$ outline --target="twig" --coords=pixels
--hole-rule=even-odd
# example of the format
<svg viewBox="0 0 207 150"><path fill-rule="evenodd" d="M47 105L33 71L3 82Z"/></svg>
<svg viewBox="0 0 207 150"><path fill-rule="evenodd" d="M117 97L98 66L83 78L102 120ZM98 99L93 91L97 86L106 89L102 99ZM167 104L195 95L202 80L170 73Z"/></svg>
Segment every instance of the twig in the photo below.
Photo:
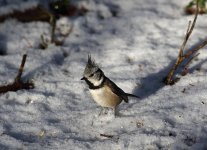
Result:
<svg viewBox="0 0 207 150"><path fill-rule="evenodd" d="M196 11L195 16L192 24L190 20L189 23L184 40L180 48L180 50L176 61L172 68L171 68L164 81L165 83L165 84L169 85L173 85L177 80L178 79L173 79L173 77L175 74L175 72L181 63L182 63L189 58L191 62L192 60L198 51L199 50L207 44L207 40L202 41L202 43L195 47L191 50L189 51L185 54L184 55L184 50L188 40L195 26L198 14L198 0L197 0ZM187 66L186 64L185 67Z"/></svg>
<svg viewBox="0 0 207 150"><path fill-rule="evenodd" d="M198 45L191 50L186 53L185 56L186 58L190 58L188 57L192 56L192 54L194 54L204 47L205 46L207 45L207 39L204 40Z"/></svg>
<svg viewBox="0 0 207 150"><path fill-rule="evenodd" d="M20 66L19 69L18 73L15 79L15 82L19 82L21 79L21 78L23 71L26 60L27 56L27 54L24 54L22 58L22 61Z"/></svg>
<svg viewBox="0 0 207 150"><path fill-rule="evenodd" d="M46 40L42 34L40 37L40 42L39 47L42 49L46 49L48 47L49 43L50 42Z"/></svg>
<svg viewBox="0 0 207 150"><path fill-rule="evenodd" d="M100 136L108 138L113 138L113 135L101 134L100 135Z"/></svg>
<svg viewBox="0 0 207 150"><path fill-rule="evenodd" d="M200 53L198 53L196 54L190 58L184 66L182 72L182 74L183 76L187 74L188 72L189 65L191 64L192 60L196 58Z"/></svg>
<svg viewBox="0 0 207 150"><path fill-rule="evenodd" d="M34 87L34 83L29 81L25 82L22 82L21 77L24 69L25 61L26 63L27 54L24 54L22 58L21 64L19 68L17 76L15 78L13 83L11 84L0 86L0 93L5 93L9 91L16 91L22 89L33 89Z"/></svg>
<svg viewBox="0 0 207 150"><path fill-rule="evenodd" d="M54 43L55 39L55 35L56 23L56 17L53 15L51 15L50 26L51 24L51 43Z"/></svg>

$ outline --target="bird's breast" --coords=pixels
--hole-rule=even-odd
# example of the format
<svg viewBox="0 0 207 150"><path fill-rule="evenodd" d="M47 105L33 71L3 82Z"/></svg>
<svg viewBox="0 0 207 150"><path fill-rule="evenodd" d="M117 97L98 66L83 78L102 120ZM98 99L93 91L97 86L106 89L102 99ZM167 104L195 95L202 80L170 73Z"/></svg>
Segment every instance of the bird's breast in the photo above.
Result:
<svg viewBox="0 0 207 150"><path fill-rule="evenodd" d="M95 89L90 89L90 92L95 102L103 107L109 107L113 108L120 104L122 100L121 100L119 96L118 96L114 93L113 93L109 87L105 86L101 87L103 88Z"/></svg>

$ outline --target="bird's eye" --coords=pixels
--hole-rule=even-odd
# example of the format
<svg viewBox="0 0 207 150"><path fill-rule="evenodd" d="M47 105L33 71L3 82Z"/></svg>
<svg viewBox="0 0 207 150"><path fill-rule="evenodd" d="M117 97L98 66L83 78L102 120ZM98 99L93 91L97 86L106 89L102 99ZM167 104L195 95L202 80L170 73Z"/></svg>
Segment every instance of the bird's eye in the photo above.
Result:
<svg viewBox="0 0 207 150"><path fill-rule="evenodd" d="M93 73L88 76L90 77L94 76L94 73Z"/></svg>

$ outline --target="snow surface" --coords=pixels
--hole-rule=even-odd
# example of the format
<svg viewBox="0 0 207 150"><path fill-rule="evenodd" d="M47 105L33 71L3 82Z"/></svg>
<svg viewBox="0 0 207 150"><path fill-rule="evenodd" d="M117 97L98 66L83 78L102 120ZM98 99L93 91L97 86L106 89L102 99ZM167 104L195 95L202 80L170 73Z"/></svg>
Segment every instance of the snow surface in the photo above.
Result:
<svg viewBox="0 0 207 150"><path fill-rule="evenodd" d="M178 150L182 149L203 150L207 149L207 75L207 48L202 49L199 56L191 65L190 73L182 78L179 82L172 86L166 86L161 82L178 55L178 49L182 42L188 23L193 17L184 14L183 8L189 1L171 0L119 0L115 1L105 0L78 1L91 9L85 16L60 20L60 24L65 24L65 28L73 24L73 31L62 46L50 45L45 51L38 48L41 34L48 35L50 30L49 25L42 22L22 23L12 19L0 24L0 37L1 51L6 51L6 55L0 56L0 85L12 82L17 72L22 58L22 54L27 53L28 57L25 68L24 79L33 79L36 89L11 92L0 95L0 149L27 149L62 150L67 149L122 150L126 149L135 150L146 150L167 149ZM89 52L101 67L105 74L126 92L130 92L140 96L141 99L130 99L129 104L122 102L119 109L121 115L115 119L110 113L97 117L100 109L92 99L84 82L80 82ZM188 46L192 46L206 37L207 21L207 15L200 15ZM104 137L99 134L111 135L112 137ZM7 3L8 13L11 7ZM30 48L28 43L32 44Z"/></svg>

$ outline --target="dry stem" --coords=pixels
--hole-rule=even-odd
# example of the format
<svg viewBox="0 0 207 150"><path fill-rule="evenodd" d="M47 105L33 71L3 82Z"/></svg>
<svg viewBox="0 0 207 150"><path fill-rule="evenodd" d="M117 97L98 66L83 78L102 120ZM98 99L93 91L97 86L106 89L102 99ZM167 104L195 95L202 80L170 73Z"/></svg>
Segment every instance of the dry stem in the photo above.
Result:
<svg viewBox="0 0 207 150"><path fill-rule="evenodd" d="M28 81L26 82L22 82L21 77L24 69L25 61L26 63L27 54L24 54L22 58L22 61L20 66L19 69L17 76L15 78L14 82L11 84L0 86L0 93L5 93L9 91L16 91L22 89L30 89L34 88L34 83Z"/></svg>
<svg viewBox="0 0 207 150"><path fill-rule="evenodd" d="M172 68L170 70L166 78L165 79L165 84L170 85L174 84L176 81L173 77L175 73L175 72L182 62L183 62L189 58L190 58L190 59L184 67L186 68L184 69L188 69L185 67L188 67L190 62L191 62L194 57L195 59L196 54L198 51L199 50L207 44L207 40L202 41L202 43L195 47L191 50L189 51L185 54L184 55L184 50L188 40L195 26L198 14L198 1L197 1L195 17L194 18L194 19L192 24L190 20L189 23L185 36L184 40L180 48L180 50L176 61Z"/></svg>
<svg viewBox="0 0 207 150"><path fill-rule="evenodd" d="M108 138L113 138L113 135L104 134L100 134L100 136Z"/></svg>

